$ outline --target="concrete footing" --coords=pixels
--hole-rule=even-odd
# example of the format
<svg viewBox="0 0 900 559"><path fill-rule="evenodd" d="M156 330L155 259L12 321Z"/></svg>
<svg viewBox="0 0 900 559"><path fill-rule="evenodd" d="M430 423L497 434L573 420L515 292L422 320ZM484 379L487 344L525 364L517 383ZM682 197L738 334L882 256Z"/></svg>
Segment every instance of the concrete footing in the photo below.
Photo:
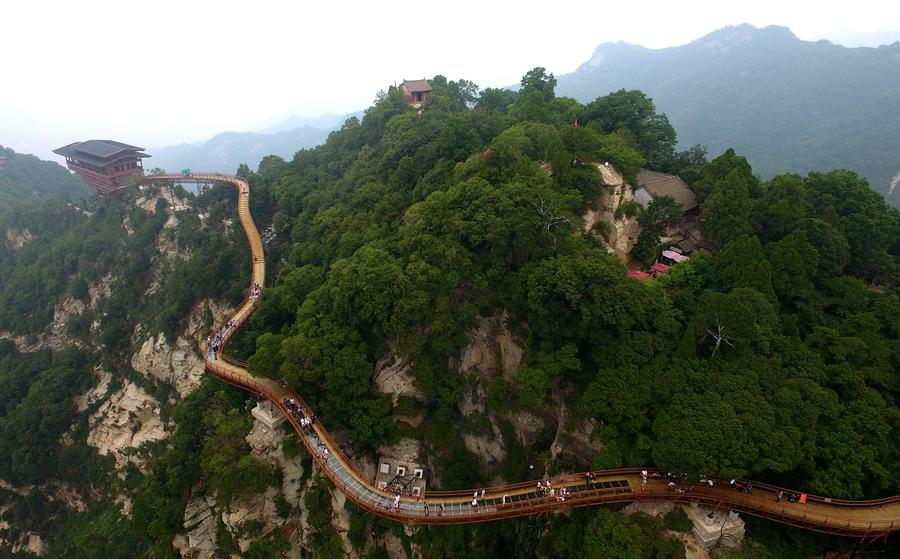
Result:
<svg viewBox="0 0 900 559"><path fill-rule="evenodd" d="M275 429L287 420L286 416L279 410L268 400L263 400L258 402L256 406L251 410L251 414L257 419L271 429Z"/></svg>
<svg viewBox="0 0 900 559"><path fill-rule="evenodd" d="M703 548L708 550L717 544L721 547L738 547L743 540L745 531L744 522L737 513L726 509L722 510L714 510L708 507L700 506L695 503L689 506L684 506L684 510L693 523L692 533Z"/></svg>

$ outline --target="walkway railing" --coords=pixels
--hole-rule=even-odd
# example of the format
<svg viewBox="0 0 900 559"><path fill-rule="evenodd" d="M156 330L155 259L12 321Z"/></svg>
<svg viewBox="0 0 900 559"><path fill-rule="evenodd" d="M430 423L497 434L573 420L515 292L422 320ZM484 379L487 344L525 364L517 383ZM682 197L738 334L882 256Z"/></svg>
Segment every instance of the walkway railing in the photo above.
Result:
<svg viewBox="0 0 900 559"><path fill-rule="evenodd" d="M398 494L380 489L374 479L363 473L317 420L305 430L284 403L290 397L307 410L311 409L300 395L274 379L253 377L247 370L245 362L224 355L224 349L257 308L258 298L251 297L254 286L265 287L263 244L249 211L249 185L239 177L202 173L193 175L160 174L144 176L142 183L214 183L231 185L238 190L238 213L252 251L252 270L250 284L243 300L218 330L222 335L219 352L214 358L209 347L201 344L205 367L219 379L269 400L284 414L319 467L334 485L359 507L380 516L408 523L449 524L480 522L537 514L569 508L627 501L656 500L702 504L741 512L804 529L865 539L884 537L900 528L900 496L864 501L854 501L807 495L805 503L788 502L779 498L779 492L787 495L799 492L769 484L753 482L753 493L734 492L725 480L714 480L714 486L678 483L672 488L664 476L643 478L639 468L626 468L560 476L550 478L553 494L545 489L538 490L536 480L485 488L483 497L473 489L449 491L428 491L421 495ZM321 451L327 447L328 457ZM657 470L646 469L651 474Z"/></svg>

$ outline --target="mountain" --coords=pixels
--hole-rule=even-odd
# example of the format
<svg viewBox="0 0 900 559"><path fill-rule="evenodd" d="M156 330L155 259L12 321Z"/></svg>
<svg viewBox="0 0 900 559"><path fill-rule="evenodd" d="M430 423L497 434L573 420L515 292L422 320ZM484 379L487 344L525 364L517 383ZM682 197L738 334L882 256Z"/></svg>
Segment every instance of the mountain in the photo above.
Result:
<svg viewBox="0 0 900 559"><path fill-rule="evenodd" d="M817 40L827 40L833 43L847 47L877 47L883 45L889 45L900 40L900 30L865 32L855 32L847 30L835 30L816 37Z"/></svg>
<svg viewBox="0 0 900 559"><path fill-rule="evenodd" d="M347 505L369 492L334 479L359 463L391 492L404 493L403 515L425 510L411 494L425 484L430 491L488 488L480 509L447 501L447 520L481 520L543 508L583 505L591 495L618 500L667 489L665 478L643 483L619 470L613 484L580 476L581 471L651 465L679 474L678 488L708 503L722 493L695 483L703 476L755 479L841 500L900 495L898 419L900 214L849 171L780 178L764 193L745 160L729 152L699 169L695 187L703 205L701 232L722 243L713 254L696 253L653 280L630 279L625 263L605 249L610 236L633 233L653 257L672 204L637 204L614 163L641 160L622 135L591 123L568 125L586 107L550 95L550 77L530 71L523 95L489 95L477 110L469 108L459 87L434 80L433 102L418 114L395 88L377 100L358 125L343 127L295 164L273 162L248 175L253 199L245 206L228 185L197 195L167 184L130 188L77 206L52 198L0 215L0 411L0 558L405 557L511 557L511 550L541 547L541 557L685 557L685 546L700 546L690 530L718 514L702 503L655 518L600 506L538 519L528 525L494 521L448 529L395 524L388 511ZM242 361L268 385L296 390L317 422L312 431L297 432L272 403L205 373L203 340L222 332L235 337L226 354ZM759 521L745 525L757 556L773 557L783 549L846 550L848 541L773 529ZM225 325L246 296L255 235L246 210L263 232L265 257L252 260L255 279L266 270L257 310L235 331ZM517 490L505 508L498 483L551 480L558 498ZM670 145L643 130L659 122L653 113L632 124L650 154ZM735 496L755 509L777 506L771 487L760 483L754 495ZM617 117L618 101L607 99L602 114L608 125ZM797 503L784 517L810 510ZM331 459L315 451L327 441ZM443 517L443 499L430 514Z"/></svg>
<svg viewBox="0 0 900 559"><path fill-rule="evenodd" d="M149 150L153 157L148 164L148 168L158 167L168 171L176 171L187 168L213 172L234 173L240 164L245 163L252 169L256 168L264 156L277 155L290 160L298 150L313 147L323 142L331 131L331 128L318 128L309 125L273 133L243 132L225 132L199 144L184 144Z"/></svg>
<svg viewBox="0 0 900 559"><path fill-rule="evenodd" d="M846 167L869 178L874 189L887 194L892 181L900 177L900 43L874 48L846 48L826 41L812 42L800 40L788 28L773 26L762 28L745 24L723 28L683 46L655 50L627 43L605 43L597 47L591 58L572 73L558 76L557 94L572 97L585 102L619 89L640 89L652 97L659 111L666 113L678 133L681 146L703 144L714 157L730 147L748 158L756 172L767 178L782 172L801 172ZM900 203L900 187L889 194L894 204Z"/></svg>
<svg viewBox="0 0 900 559"><path fill-rule="evenodd" d="M58 195L74 200L90 197L94 193L74 175L57 163L42 160L33 155L17 153L12 149L0 146L0 206L5 206L13 202L32 197L44 197Z"/></svg>
<svg viewBox="0 0 900 559"><path fill-rule="evenodd" d="M363 111L358 111L353 113L341 115L330 113L325 113L316 117L307 117L296 115L291 116L279 123L260 130L261 133L267 134L289 130L306 126L331 130L340 127L348 118L355 117L362 119Z"/></svg>

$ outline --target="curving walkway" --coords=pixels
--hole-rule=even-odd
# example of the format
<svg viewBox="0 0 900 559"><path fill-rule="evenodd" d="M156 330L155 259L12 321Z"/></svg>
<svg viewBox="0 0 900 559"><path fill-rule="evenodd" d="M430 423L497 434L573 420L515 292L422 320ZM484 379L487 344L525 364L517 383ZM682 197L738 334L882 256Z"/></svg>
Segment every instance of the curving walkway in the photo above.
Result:
<svg viewBox="0 0 900 559"><path fill-rule="evenodd" d="M473 507L474 489L441 492L429 491L421 496L401 495L398 504L396 494L378 488L374 481L358 469L318 421L305 428L300 424L300 414L287 408L286 401L292 397L303 410L311 410L301 396L273 379L256 378L249 374L244 363L221 354L217 357L205 346L204 359L206 369L220 379L269 400L282 411L326 476L359 507L380 516L408 523L431 524L456 524L480 522L536 514L573 507L641 500L662 500L678 502L696 502L753 515L804 529L866 539L878 539L900 529L900 496L868 501L848 501L808 495L805 503L792 503L777 499L778 492L791 493L795 491L760 483L755 485L752 494L731 491L726 480L716 479L712 487L705 484L679 484L671 489L665 477L651 477L657 470L650 470L650 479L642 479L641 470L637 468L597 471L590 480L586 473L561 475L549 479L556 495L537 490L536 481L485 488L484 498L479 494ZM240 178L217 174L159 174L143 177L143 184L184 182L232 185L238 192L238 214L251 248L253 263L248 295L219 330L222 349L255 310L258 300L249 296L254 285L265 286L263 243L249 211L249 185ZM560 501L558 493L566 487L568 497Z"/></svg>

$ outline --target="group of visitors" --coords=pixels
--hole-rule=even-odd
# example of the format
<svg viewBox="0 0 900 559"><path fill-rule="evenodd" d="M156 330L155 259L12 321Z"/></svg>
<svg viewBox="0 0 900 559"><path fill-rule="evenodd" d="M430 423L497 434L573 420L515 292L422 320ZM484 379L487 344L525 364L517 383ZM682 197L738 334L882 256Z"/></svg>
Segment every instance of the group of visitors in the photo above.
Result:
<svg viewBox="0 0 900 559"><path fill-rule="evenodd" d="M751 481L742 482L734 479L730 479L729 484L733 491L738 491L749 494L752 494L753 487Z"/></svg>
<svg viewBox="0 0 900 559"><path fill-rule="evenodd" d="M211 349L211 359L216 360L219 351L223 340L223 334L221 331L216 333L214 338L207 336L206 343L207 341L207 347Z"/></svg>
<svg viewBox="0 0 900 559"><path fill-rule="evenodd" d="M806 502L806 496L803 494L791 491L788 491L786 494L783 490L779 489L776 495L776 501L780 502L784 499L791 503Z"/></svg>
<svg viewBox="0 0 900 559"><path fill-rule="evenodd" d="M213 336L207 336L206 340L207 346L211 353L210 359L215 361L222 346L224 338L231 330L237 326L236 320L229 320L223 328Z"/></svg>
<svg viewBox="0 0 900 559"><path fill-rule="evenodd" d="M314 416L311 411L301 404L298 404L294 398L285 398L283 401L284 406L286 407L291 415L297 422L306 434L312 433L312 425L314 420Z"/></svg>
<svg viewBox="0 0 900 559"><path fill-rule="evenodd" d="M259 298L261 293L261 288L259 284L255 282L254 283L251 289L250 299L255 300Z"/></svg>
<svg viewBox="0 0 900 559"><path fill-rule="evenodd" d="M538 494L545 497L554 498L561 502L565 501L569 494L568 490L565 486L558 490L552 486L551 480L547 479L543 484L538 480L536 488Z"/></svg>

